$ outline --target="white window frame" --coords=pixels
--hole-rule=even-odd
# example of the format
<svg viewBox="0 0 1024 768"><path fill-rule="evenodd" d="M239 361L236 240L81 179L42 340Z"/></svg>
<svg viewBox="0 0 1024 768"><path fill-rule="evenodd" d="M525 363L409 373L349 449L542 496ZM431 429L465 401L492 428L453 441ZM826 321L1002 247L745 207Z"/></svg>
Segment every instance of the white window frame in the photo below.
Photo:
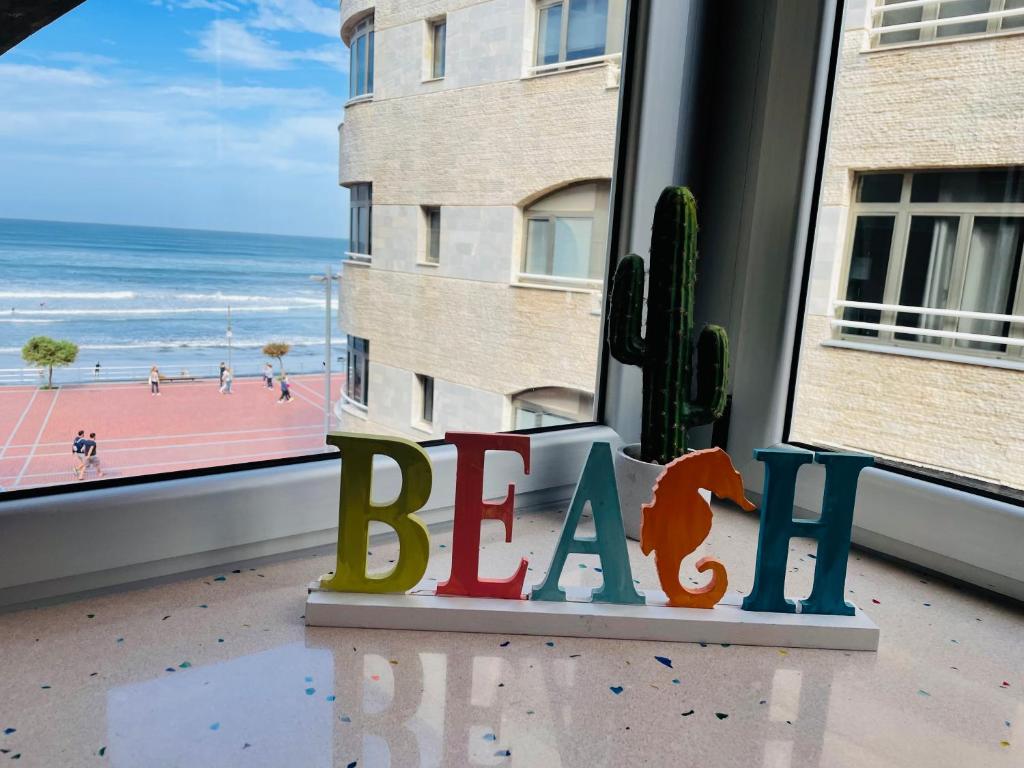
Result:
<svg viewBox="0 0 1024 768"><path fill-rule="evenodd" d="M609 0L608 13L603 50L601 54L583 58L567 59L568 51L569 7L572 0L538 0L535 10L534 27L534 41L529 62L526 69L528 75L540 75L600 65L610 61L620 61L621 53L617 51L609 52L610 29L613 25L613 15L616 11L614 0ZM558 60L554 62L544 63L540 62L541 19L545 10L557 6L561 6L561 17Z"/></svg>
<svg viewBox="0 0 1024 768"><path fill-rule="evenodd" d="M412 426L429 433L433 432L435 421L436 393L436 382L433 376L420 373L414 373L413 378L414 391L412 400L414 409L412 422ZM428 402L429 404L429 419L427 418Z"/></svg>
<svg viewBox="0 0 1024 768"><path fill-rule="evenodd" d="M910 201L915 171L890 170L858 173L854 184L837 297L833 301L833 314L830 320L834 339L855 343L859 349L870 349L872 345L918 350L917 356L947 359L951 356L1024 362L1024 264L1017 271L1011 314L973 312L959 309L968 266L969 252L975 217L1024 219L1024 203L956 202L927 203ZM914 216L939 216L957 219L957 233L946 307L926 308L900 305L900 297L911 228L910 223ZM882 301L873 304L846 300L857 221L862 216L893 217L893 230ZM878 203L860 203L860 192L865 178L875 175L902 175L900 199L896 202ZM974 317L984 319L1004 318L1008 325L1007 335L983 339L974 334L958 332L958 319ZM906 328L898 318L901 313L943 318L940 329ZM844 320L846 308L880 311L879 323ZM957 344L959 340L1004 342L1004 350L985 350ZM930 168L925 172L995 171L1004 169L992 168ZM917 341L899 337L913 335L937 338L937 342ZM876 337L850 332L859 328L877 331Z"/></svg>
<svg viewBox="0 0 1024 768"><path fill-rule="evenodd" d="M370 14L355 25L349 38L350 62L349 101L368 99L372 98L374 89L374 16ZM367 40L364 46L364 70L366 78L363 91L357 91L357 70L355 59L359 40L364 38Z"/></svg>
<svg viewBox="0 0 1024 768"><path fill-rule="evenodd" d="M427 20L427 30L426 63L424 81L442 80L446 77L447 65L447 16L442 16ZM443 26L444 30L442 37L443 51L440 62L440 71L437 66L438 62L436 57L438 41L438 32Z"/></svg>
<svg viewBox="0 0 1024 768"><path fill-rule="evenodd" d="M372 258L372 230L373 186L371 182L359 182L348 185L350 197L349 206L350 225L349 234L349 243L350 249L345 255L347 259L354 261L370 262ZM359 212L362 208L367 210L367 226L365 251L357 249L354 243L353 234L358 231ZM367 196L362 197L363 190ZM363 235L360 231L360 240Z"/></svg>
<svg viewBox="0 0 1024 768"><path fill-rule="evenodd" d="M1008 20L1017 25L1024 17L1024 5L1015 7L1012 2L1008 8L1007 0L988 0L988 8L983 12L973 12L940 18L941 9L944 3L956 8L955 0L902 0L886 5L883 0L869 0L868 17L868 50L881 50L961 41L985 37L1002 36L1024 33L1024 26L1007 26ZM920 10L920 17L912 21L884 25L885 14L902 11L914 12ZM962 24L984 24L985 29L953 35L942 35L939 30ZM888 36L902 34L917 34L914 39L891 41L883 39Z"/></svg>
<svg viewBox="0 0 1024 768"><path fill-rule="evenodd" d="M420 255L417 263L422 266L437 267L441 265L442 225L443 219L441 206L423 205L421 209L422 244L420 248ZM435 215L437 216L438 229L437 234L436 253L434 247L432 224L431 218Z"/></svg>

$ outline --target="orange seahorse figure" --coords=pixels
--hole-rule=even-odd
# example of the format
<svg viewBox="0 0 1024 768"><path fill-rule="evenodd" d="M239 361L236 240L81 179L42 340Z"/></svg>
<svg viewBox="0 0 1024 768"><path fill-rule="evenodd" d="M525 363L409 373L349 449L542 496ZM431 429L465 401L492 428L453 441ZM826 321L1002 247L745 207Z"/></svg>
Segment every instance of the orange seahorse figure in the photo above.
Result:
<svg viewBox="0 0 1024 768"><path fill-rule="evenodd" d="M643 505L640 540L642 552L648 556L653 550L659 580L671 606L703 608L712 608L725 594L728 583L727 571L723 563L711 557L703 557L695 564L698 571L712 570L712 579L704 586L692 591L682 586L679 577L680 563L708 537L712 524L712 509L698 489L707 489L717 497L730 499L747 511L753 511L757 507L745 497L741 474L734 467L728 454L719 448L689 452L669 463L655 484L651 503Z"/></svg>

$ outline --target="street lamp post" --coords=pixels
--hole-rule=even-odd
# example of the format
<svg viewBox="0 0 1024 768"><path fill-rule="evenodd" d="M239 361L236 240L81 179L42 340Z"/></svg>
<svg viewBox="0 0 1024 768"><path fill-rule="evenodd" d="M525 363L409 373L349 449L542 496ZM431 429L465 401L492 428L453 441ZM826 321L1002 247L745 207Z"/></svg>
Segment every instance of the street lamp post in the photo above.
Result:
<svg viewBox="0 0 1024 768"><path fill-rule="evenodd" d="M227 327L226 334L228 350L228 368L232 369L232 340L233 336L231 316L231 308L228 304L227 311Z"/></svg>
<svg viewBox="0 0 1024 768"><path fill-rule="evenodd" d="M332 282L339 279L340 275L334 274L328 264L323 275L311 275L309 279L323 284L325 291L325 362L324 370L325 380L325 404L324 408L325 428L325 434L331 430L331 386L332 358L331 343L332 317Z"/></svg>

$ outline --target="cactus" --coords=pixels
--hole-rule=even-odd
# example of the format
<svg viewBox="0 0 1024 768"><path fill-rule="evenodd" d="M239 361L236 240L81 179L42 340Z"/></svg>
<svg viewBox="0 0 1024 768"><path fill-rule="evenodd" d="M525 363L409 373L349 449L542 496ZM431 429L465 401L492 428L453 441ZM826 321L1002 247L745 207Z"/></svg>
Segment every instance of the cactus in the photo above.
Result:
<svg viewBox="0 0 1024 768"><path fill-rule="evenodd" d="M641 336L644 295L644 263L641 257L631 254L618 264L612 283L608 330L609 350L622 363L643 367L643 403L641 457L644 461L666 464L687 451L687 429L716 421L725 410L727 394L728 340L725 329L716 325L705 325L697 342L696 382L694 387L693 346L693 317L697 260L697 231L696 202L689 188L668 186L662 193L655 208L650 255L650 272L645 336Z"/></svg>

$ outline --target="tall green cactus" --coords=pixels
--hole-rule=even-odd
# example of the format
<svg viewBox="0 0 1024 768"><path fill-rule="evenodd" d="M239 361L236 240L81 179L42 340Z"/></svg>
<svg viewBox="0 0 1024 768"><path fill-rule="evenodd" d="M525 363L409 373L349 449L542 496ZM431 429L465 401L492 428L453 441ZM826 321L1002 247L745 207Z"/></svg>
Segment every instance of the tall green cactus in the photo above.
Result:
<svg viewBox="0 0 1024 768"><path fill-rule="evenodd" d="M667 187L662 193L655 208L650 255L650 272L645 336L641 335L644 294L644 259L630 254L618 264L612 283L608 335L611 352L620 362L643 367L643 402L641 459L665 464L687 451L687 429L716 421L725 410L727 395L728 341L725 329L716 325L705 325L697 342L696 382L694 391L693 320L697 262L697 222L695 198L687 187Z"/></svg>

